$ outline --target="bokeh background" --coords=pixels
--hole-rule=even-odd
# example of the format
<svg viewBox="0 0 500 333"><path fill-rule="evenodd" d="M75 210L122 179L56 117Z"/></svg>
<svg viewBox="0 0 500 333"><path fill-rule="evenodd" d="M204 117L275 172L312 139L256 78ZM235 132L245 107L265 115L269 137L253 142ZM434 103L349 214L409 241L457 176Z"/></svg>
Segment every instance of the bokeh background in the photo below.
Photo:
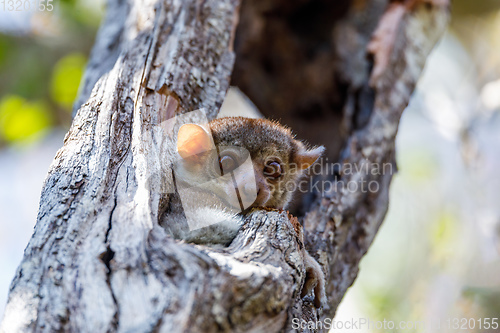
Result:
<svg viewBox="0 0 500 333"><path fill-rule="evenodd" d="M399 170L393 181L388 215L368 254L362 261L358 278L347 294L338 310L337 321L364 318L372 320L443 322L450 318L500 318L500 0L454 0L450 28L428 60L426 68L410 104L402 119L397 140L397 159ZM0 319L3 315L9 286L34 227L42 184L49 166L70 124L72 104L104 10L104 2L100 0L60 0L55 2L53 11L10 12L0 9ZM244 98L232 90L224 106L226 110L246 107ZM439 331L434 328L407 330L403 332L448 332L443 325ZM387 332L373 328L351 332ZM484 332L477 327L466 332Z"/></svg>

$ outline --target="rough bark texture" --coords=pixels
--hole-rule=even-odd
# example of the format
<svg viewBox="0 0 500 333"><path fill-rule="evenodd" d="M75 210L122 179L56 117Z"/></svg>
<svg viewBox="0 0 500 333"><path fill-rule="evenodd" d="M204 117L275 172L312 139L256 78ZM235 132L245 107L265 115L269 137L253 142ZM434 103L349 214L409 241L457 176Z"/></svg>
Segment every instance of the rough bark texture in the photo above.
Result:
<svg viewBox="0 0 500 333"><path fill-rule="evenodd" d="M407 104L427 56L443 30L447 19L447 2L438 0L374 1L245 0L240 11L239 0L149 0L109 0L108 10L90 59L72 126L52 165L42 191L36 228L12 284L0 332L64 331L85 332L265 332L292 331L292 318L311 320L333 316L342 297L357 275L359 260L367 250L387 210L389 184L393 173L377 174L370 172L382 163L394 163L394 141L400 117ZM280 118L303 137L328 147L330 158L364 167L354 174L323 175L323 180L360 183L373 179L381 190L369 194L342 186L308 196L296 210L308 213L304 215L305 245L325 269L330 309L316 310L311 303L311 295L300 297L305 275L299 226L291 224L285 211L260 211L253 214L229 248L215 249L176 242L168 237L157 221L168 217L169 197L164 189L172 187L171 171L162 167L173 160L173 147L158 142L157 125L179 113L204 108L210 118L215 117L229 86L235 55L232 45L236 35L236 64L232 83L238 85L265 115ZM242 22L236 33L240 13Z"/></svg>

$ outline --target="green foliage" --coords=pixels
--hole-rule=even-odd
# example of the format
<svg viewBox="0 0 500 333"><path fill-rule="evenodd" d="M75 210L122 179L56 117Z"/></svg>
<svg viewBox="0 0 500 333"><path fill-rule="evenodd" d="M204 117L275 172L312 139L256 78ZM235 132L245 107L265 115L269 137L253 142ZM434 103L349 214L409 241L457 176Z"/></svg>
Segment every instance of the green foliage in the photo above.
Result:
<svg viewBox="0 0 500 333"><path fill-rule="evenodd" d="M488 288L472 287L468 287L463 290L463 296L470 299L475 299L480 305L484 313L484 318L497 318L500 313L500 288Z"/></svg>
<svg viewBox="0 0 500 333"><path fill-rule="evenodd" d="M431 239L432 243L436 245L446 243L446 245L450 245L448 244L455 239L456 233L456 226L458 222L456 218L452 212L448 210L444 210L439 213L435 222L432 227L431 235Z"/></svg>
<svg viewBox="0 0 500 333"><path fill-rule="evenodd" d="M71 121L72 104L76 97L86 62L86 56L90 52L103 11L105 1L63 0L56 0L54 11L35 14L44 16L50 23L50 30L32 23L26 23L28 26L10 35L0 33L0 102L1 106L0 119L0 147L7 144L37 140L47 130L54 126L68 127Z"/></svg>
<svg viewBox="0 0 500 333"><path fill-rule="evenodd" d="M479 1L461 0L453 0L453 4L452 8L453 14L453 18L455 19L463 15L476 15L487 14L491 12L496 11L500 9L500 2L497 0L483 0Z"/></svg>
<svg viewBox="0 0 500 333"><path fill-rule="evenodd" d="M11 45L7 39L4 39L0 38L0 69L3 68L6 61L7 55L7 53Z"/></svg>
<svg viewBox="0 0 500 333"><path fill-rule="evenodd" d="M375 289L375 288L366 289L365 292L368 300L371 307L371 313L376 320L382 320L387 317L391 315L395 308L397 308L398 302L398 297L393 293L389 290L384 290L384 288Z"/></svg>
<svg viewBox="0 0 500 333"><path fill-rule="evenodd" d="M45 50L41 50L39 45L35 42L27 40L21 37L16 38L7 36L0 36L0 96L7 94L15 94L30 98L40 99L44 97L45 86L44 82L47 82L47 76L50 75L52 64L51 54Z"/></svg>
<svg viewBox="0 0 500 333"><path fill-rule="evenodd" d="M431 224L430 235L429 239L431 247L432 254L431 258L441 265L445 265L449 257L453 256L453 253L456 248L456 243L458 235L458 229L461 224L456 215L449 209L444 209L436 213L437 215L435 221Z"/></svg>
<svg viewBox="0 0 500 333"><path fill-rule="evenodd" d="M48 109L43 102L29 102L21 97L14 95L7 95L0 100L0 137L4 140L11 143L18 142L27 142L36 139L43 131L51 126L52 120Z"/></svg>
<svg viewBox="0 0 500 333"><path fill-rule="evenodd" d="M51 96L54 101L68 110L71 110L71 107L77 95L79 84L85 67L86 59L82 54L77 53L65 56L56 63L52 76L51 89Z"/></svg>
<svg viewBox="0 0 500 333"><path fill-rule="evenodd" d="M431 180L435 174L436 170L439 166L435 158L429 151L415 149L410 151L402 152L398 158L398 162L400 169L406 171L404 172L408 175L408 179L412 182L412 185L417 185L427 181Z"/></svg>

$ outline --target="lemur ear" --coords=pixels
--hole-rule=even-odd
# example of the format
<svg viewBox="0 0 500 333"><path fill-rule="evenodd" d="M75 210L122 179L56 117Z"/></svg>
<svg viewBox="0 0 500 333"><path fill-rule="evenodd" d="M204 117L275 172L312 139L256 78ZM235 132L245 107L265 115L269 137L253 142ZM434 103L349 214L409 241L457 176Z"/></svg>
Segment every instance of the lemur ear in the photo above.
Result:
<svg viewBox="0 0 500 333"><path fill-rule="evenodd" d="M325 147L323 146L316 147L312 149L307 149L301 142L299 145L299 150L295 158L295 162L300 170L306 170L316 162L321 156L325 152Z"/></svg>
<svg viewBox="0 0 500 333"><path fill-rule="evenodd" d="M181 157L185 159L191 156L195 155L214 149L215 147L213 143L211 135L201 126L196 124L184 124L179 128L177 140L177 150Z"/></svg>

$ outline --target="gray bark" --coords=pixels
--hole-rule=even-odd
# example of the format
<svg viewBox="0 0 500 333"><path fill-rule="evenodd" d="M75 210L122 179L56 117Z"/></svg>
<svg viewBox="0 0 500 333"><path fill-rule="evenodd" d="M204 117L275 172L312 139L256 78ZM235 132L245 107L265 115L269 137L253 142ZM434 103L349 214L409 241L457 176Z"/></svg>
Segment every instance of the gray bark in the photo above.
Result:
<svg viewBox="0 0 500 333"><path fill-rule="evenodd" d="M333 316L341 299L356 277L359 260L367 251L386 213L391 173L379 175L370 172L381 163L394 164L394 142L400 117L406 106L429 53L444 29L449 14L446 1L354 1L345 8L326 28L333 58L293 59L297 76L311 80L303 71L318 66L343 78L344 88L332 83L319 92L317 87L296 97L296 83L284 84L278 72L266 77L261 75L267 67L258 58L252 59L252 46L264 37L252 24L266 24L263 18L275 13L289 14L288 2L247 0L242 5L242 22L236 34L240 4L239 0L175 1L110 0L85 76L72 125L51 166L42 191L36 227L12 284L0 332L66 331L87 332L266 332L292 331L292 318L311 320ZM162 121L181 113L204 108L210 118L215 118L228 88L235 59L234 81L268 117L274 109L292 128L301 121L301 117L287 116L278 102L292 95L303 108L328 95L338 95L341 112L309 128L299 127L300 137L315 133L308 138L328 147L339 161L365 167L355 174L324 175L325 180L350 182L375 181L381 189L373 194L341 187L304 199L297 211L307 212L303 218L305 246L322 266L326 274L330 309L314 309L311 294L301 299L301 289L305 279L300 226L292 225L286 212L260 211L252 215L229 247L216 249L177 242L167 236L159 224L160 219L168 218L170 197L166 193L172 186L171 171L162 167L172 161L172 146L160 144L155 130ZM245 66L256 69L253 74L244 71ZM280 52L293 52L286 44ZM328 134L328 126L341 133ZM233 42L236 37L238 45L233 52ZM261 44L254 52L263 53ZM307 4L307 0L290 3ZM290 33L302 33L294 28Z"/></svg>

